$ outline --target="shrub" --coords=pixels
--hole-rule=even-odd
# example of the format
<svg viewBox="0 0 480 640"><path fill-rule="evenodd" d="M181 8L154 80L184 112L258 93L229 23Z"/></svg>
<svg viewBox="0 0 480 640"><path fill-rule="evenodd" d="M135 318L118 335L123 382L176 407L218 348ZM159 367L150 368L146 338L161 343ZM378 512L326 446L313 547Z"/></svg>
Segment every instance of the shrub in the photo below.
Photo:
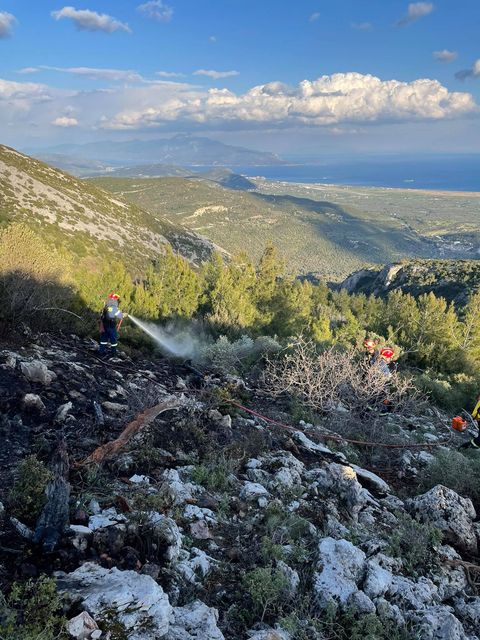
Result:
<svg viewBox="0 0 480 640"><path fill-rule="evenodd" d="M192 470L191 478L194 483L199 484L212 491L224 492L231 488L232 482L231 474L234 472L238 465L237 461L221 456L217 459L197 466Z"/></svg>
<svg viewBox="0 0 480 640"><path fill-rule="evenodd" d="M316 411L327 412L334 411L340 403L352 413L361 414L370 408L370 414L382 412L384 408L383 402L387 400L397 413L406 412L416 404L418 398L410 378L399 376L395 371L388 379L382 372L379 367L371 364L364 359L359 359L356 351L340 349L333 347L320 351L314 343L300 336L295 342L290 350L281 357L267 360L265 380L273 395L287 394L298 399L305 405Z"/></svg>
<svg viewBox="0 0 480 640"><path fill-rule="evenodd" d="M424 471L419 486L420 490L427 491L437 485L441 484L464 496L471 498L475 503L480 504L480 457L476 451L471 451L471 457L466 451L465 455L459 451L450 450L447 452L439 452L434 459Z"/></svg>
<svg viewBox="0 0 480 640"><path fill-rule="evenodd" d="M287 577L279 570L268 567L254 569L247 573L244 578L244 584L246 589L252 600L253 605L258 615L261 615L262 622L267 614L272 615L279 612L284 604L289 600L289 583Z"/></svg>
<svg viewBox="0 0 480 640"><path fill-rule="evenodd" d="M52 321L56 320L63 324L73 317L65 313L64 308L68 311L75 304L75 293L72 284L70 260L49 246L27 226L15 223L0 232L0 318L12 325L27 320L30 324L40 328L52 325Z"/></svg>
<svg viewBox="0 0 480 640"><path fill-rule="evenodd" d="M265 336L258 337L254 340L248 336L244 335L239 339L231 343L226 336L220 336L216 342L203 348L199 357L200 361L223 373L237 373L247 370L265 354L274 353L280 350L280 345L272 338Z"/></svg>
<svg viewBox="0 0 480 640"><path fill-rule="evenodd" d="M34 525L40 514L46 501L45 491L48 484L53 477L51 473L46 467L44 463L39 460L36 455L30 455L21 462L17 467L15 481L9 496L9 500L12 514L21 521L27 524Z"/></svg>
<svg viewBox="0 0 480 640"><path fill-rule="evenodd" d="M389 533L388 539L390 555L401 558L406 571L411 574L416 574L419 567L429 566L434 560L434 547L440 543L442 539L442 534L439 530L432 526L424 523L419 523L407 514L402 514L398 516L398 521L397 525L393 531Z"/></svg>
<svg viewBox="0 0 480 640"><path fill-rule="evenodd" d="M0 639L5 640L59 640L67 637L63 630L64 624L61 599L56 590L55 580L43 576L36 581L30 580L24 584L14 583L9 597L5 599L0 595Z"/></svg>

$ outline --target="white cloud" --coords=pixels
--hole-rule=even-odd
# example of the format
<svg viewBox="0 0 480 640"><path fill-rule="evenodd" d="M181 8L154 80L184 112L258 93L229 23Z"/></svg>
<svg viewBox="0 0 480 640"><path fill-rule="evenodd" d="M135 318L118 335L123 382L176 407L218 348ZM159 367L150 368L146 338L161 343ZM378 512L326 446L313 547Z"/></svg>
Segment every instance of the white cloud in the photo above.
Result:
<svg viewBox="0 0 480 640"><path fill-rule="evenodd" d="M370 31L373 29L373 25L371 23L367 22L363 22L359 23L351 23L351 27L356 30L365 31Z"/></svg>
<svg viewBox="0 0 480 640"><path fill-rule="evenodd" d="M145 16L152 19L156 20L160 22L168 22L172 20L173 14L173 8L163 3L162 0L151 0L147 2L138 6L137 10Z"/></svg>
<svg viewBox="0 0 480 640"><path fill-rule="evenodd" d="M369 123L406 122L420 120L440 120L459 117L479 110L470 93L450 92L436 80L421 79L408 83L394 80L383 81L376 77L357 73L339 73L312 81L304 80L296 87L290 88L280 83L271 83L254 87L243 94L237 94L227 89L211 89L206 92L187 85L178 85L170 97L159 102L151 101L145 109L136 108L123 110L110 119L106 128L121 129L132 129L161 126L169 122L185 122L223 126L251 126L255 124L274 126L333 126L345 123Z"/></svg>
<svg viewBox="0 0 480 640"><path fill-rule="evenodd" d="M26 67L17 71L18 74L26 75L33 74L37 73L39 70L38 68L34 67Z"/></svg>
<svg viewBox="0 0 480 640"><path fill-rule="evenodd" d="M433 52L433 57L437 60L443 62L449 63L457 59L458 57L458 52L452 51L446 49L442 50Z"/></svg>
<svg viewBox="0 0 480 640"><path fill-rule="evenodd" d="M82 11L70 6L66 6L61 9L50 13L55 20L65 19L72 19L77 29L89 31L102 31L106 33L111 33L118 31L131 32L129 26L106 14L102 14L86 9Z"/></svg>
<svg viewBox="0 0 480 640"><path fill-rule="evenodd" d="M158 71L154 74L160 77L166 78L183 77L184 77L184 74L176 72L162 71Z"/></svg>
<svg viewBox="0 0 480 640"><path fill-rule="evenodd" d="M400 20L396 25L402 27L414 22L423 17L432 13L434 9L434 4L430 2L417 2L409 4L406 16Z"/></svg>
<svg viewBox="0 0 480 640"><path fill-rule="evenodd" d="M218 42L217 41L217 37L213 35L209 37L209 42L214 43Z"/></svg>
<svg viewBox="0 0 480 640"><path fill-rule="evenodd" d="M314 12L309 18L309 22L315 22L319 19L321 14L318 12Z"/></svg>
<svg viewBox="0 0 480 640"><path fill-rule="evenodd" d="M72 117L62 116L64 117L58 117L51 123L55 126L65 128L75 127L79 124L77 119Z"/></svg>
<svg viewBox="0 0 480 640"><path fill-rule="evenodd" d="M460 80L464 80L468 78L476 78L480 77L480 59L477 59L473 64L471 68L462 70L456 73L455 77Z"/></svg>
<svg viewBox="0 0 480 640"><path fill-rule="evenodd" d="M215 79L219 79L231 77L239 75L239 72L234 70L226 71L208 70L200 69L192 73L193 75L200 76L206 76Z"/></svg>
<svg viewBox="0 0 480 640"><path fill-rule="evenodd" d="M408 83L355 73L342 73L304 81L292 87L276 82L255 86L242 93L236 93L224 88L208 88L190 83L158 80L112 84L94 90L82 91L56 88L37 83L0 80L0 137L6 140L9 136L26 137L32 133L46 137L53 135L52 131L77 126L67 120L81 122L82 131L94 131L99 129L128 130L160 129L166 132L184 130L261 130L330 131L330 135L339 135L339 131L351 131L367 124L381 128L391 123L409 123L458 119L480 113L471 94L466 92L450 92L436 80L421 79ZM62 127L58 118L67 118Z"/></svg>
<svg viewBox="0 0 480 640"><path fill-rule="evenodd" d="M44 65L39 67L39 69L47 70L71 74L97 80L124 81L142 81L142 76L135 71L103 68L78 67L64 68Z"/></svg>
<svg viewBox="0 0 480 640"><path fill-rule="evenodd" d="M22 100L26 99L35 100L45 100L50 98L51 93L50 89L46 85L34 83L20 82L11 81L0 79L0 100Z"/></svg>
<svg viewBox="0 0 480 640"><path fill-rule="evenodd" d="M12 33L13 26L17 21L14 15L7 12L2 11L0 14L0 39L10 37Z"/></svg>

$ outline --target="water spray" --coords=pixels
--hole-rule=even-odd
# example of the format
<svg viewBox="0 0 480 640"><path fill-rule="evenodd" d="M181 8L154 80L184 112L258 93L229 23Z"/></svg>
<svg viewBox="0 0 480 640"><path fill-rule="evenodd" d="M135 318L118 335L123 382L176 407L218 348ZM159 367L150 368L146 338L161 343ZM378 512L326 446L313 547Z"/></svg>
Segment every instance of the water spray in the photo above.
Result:
<svg viewBox="0 0 480 640"><path fill-rule="evenodd" d="M165 327L161 327L153 323L140 320L131 314L127 315L135 324L155 341L162 351L166 352L171 355L181 358L195 359L199 353L202 346L202 342L201 338L193 333L193 327L179 328L172 325Z"/></svg>

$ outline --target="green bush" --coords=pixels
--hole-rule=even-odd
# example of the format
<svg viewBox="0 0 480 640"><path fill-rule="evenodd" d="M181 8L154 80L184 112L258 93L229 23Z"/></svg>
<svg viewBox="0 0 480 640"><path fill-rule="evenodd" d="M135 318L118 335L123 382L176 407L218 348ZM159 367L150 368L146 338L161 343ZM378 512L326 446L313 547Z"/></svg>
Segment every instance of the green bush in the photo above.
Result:
<svg viewBox="0 0 480 640"><path fill-rule="evenodd" d="M389 548L389 554L402 559L403 567L407 573L415 575L418 573L418 569L429 565L434 561L435 553L434 547L440 543L442 539L442 534L439 530L432 526L424 523L419 523L407 514L402 513L398 517L398 522L393 531L389 532L388 538Z"/></svg>
<svg viewBox="0 0 480 640"><path fill-rule="evenodd" d="M287 577L280 570L269 567L265 567L255 569L247 573L244 578L244 584L247 591L251 598L256 614L261 616L262 622L266 615L273 615L279 612L289 599L289 583Z"/></svg>
<svg viewBox="0 0 480 640"><path fill-rule="evenodd" d="M40 514L46 501L45 491L48 484L51 480L53 476L42 461L38 460L37 455L30 455L19 464L16 470L14 485L9 495L9 501L12 514L22 522L33 526Z"/></svg>
<svg viewBox="0 0 480 640"><path fill-rule="evenodd" d="M206 462L194 468L191 475L192 482L203 486L211 491L224 492L231 488L232 482L231 474L235 471L238 465L237 461L233 459L220 456L218 459Z"/></svg>
<svg viewBox="0 0 480 640"><path fill-rule="evenodd" d="M44 576L35 581L31 580L23 584L14 583L9 598L4 598L0 593L0 640L60 640L68 637L64 631L64 619L62 615L62 604L61 599L56 590L55 581Z"/></svg>
<svg viewBox="0 0 480 640"><path fill-rule="evenodd" d="M425 470L420 481L419 486L420 490L427 491L435 486L439 484L443 485L466 497L471 498L473 502L480 504L480 454L475 449L464 454L459 451L451 450L447 452L440 452L436 455L435 460L431 462Z"/></svg>

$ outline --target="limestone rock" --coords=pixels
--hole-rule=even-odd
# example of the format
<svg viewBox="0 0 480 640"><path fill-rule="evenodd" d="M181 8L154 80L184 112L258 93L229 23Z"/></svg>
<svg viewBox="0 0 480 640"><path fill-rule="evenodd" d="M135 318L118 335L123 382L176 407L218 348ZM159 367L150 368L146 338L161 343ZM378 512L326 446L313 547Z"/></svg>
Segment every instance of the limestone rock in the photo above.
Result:
<svg viewBox="0 0 480 640"><path fill-rule="evenodd" d="M133 571L121 571L116 568L108 570L92 563L86 563L73 572L66 575L58 581L59 588L81 602L86 611L97 620L101 620L104 616L113 614L126 629L129 640L151 640L152 637L164 638L169 630L171 617L173 610L163 589L149 576L139 574Z"/></svg>
<svg viewBox="0 0 480 640"><path fill-rule="evenodd" d="M408 501L407 505L413 512L418 520L432 524L443 532L445 540L455 548L473 554L477 553L477 541L473 524L476 514L474 507L470 499L462 497L452 490L442 485L437 485L426 493Z"/></svg>
<svg viewBox="0 0 480 640"><path fill-rule="evenodd" d="M48 386L57 377L55 373L49 370L46 364L39 360L33 360L29 362L21 362L20 367L21 371L26 378L32 382L37 382Z"/></svg>
<svg viewBox="0 0 480 640"><path fill-rule="evenodd" d="M461 622L454 616L450 607L439 606L429 608L419 616L415 616L420 625L417 628L417 636L419 640L470 640L466 634Z"/></svg>
<svg viewBox="0 0 480 640"><path fill-rule="evenodd" d="M196 601L183 607L177 607L173 609L173 620L167 638L171 640L224 640L224 637L217 625L218 617L218 610L209 607L200 601Z"/></svg>
<svg viewBox="0 0 480 640"><path fill-rule="evenodd" d="M67 630L70 636L76 640L90 640L92 636L92 632L100 629L94 619L90 616L88 612L84 611L67 622Z"/></svg>
<svg viewBox="0 0 480 640"><path fill-rule="evenodd" d="M28 393L23 397L22 403L25 409L32 411L36 411L41 412L45 410L45 405L38 394Z"/></svg>
<svg viewBox="0 0 480 640"><path fill-rule="evenodd" d="M268 490L262 485L258 483L248 482L247 480L244 484L240 492L240 498L249 502L255 501L262 497L266 499L269 495Z"/></svg>
<svg viewBox="0 0 480 640"><path fill-rule="evenodd" d="M366 557L364 552L346 540L338 540L328 537L321 541L319 547L319 561L314 579L314 590L320 607L324 608L331 602L338 602L345 607L351 595L358 591L358 585L364 576L366 564Z"/></svg>

